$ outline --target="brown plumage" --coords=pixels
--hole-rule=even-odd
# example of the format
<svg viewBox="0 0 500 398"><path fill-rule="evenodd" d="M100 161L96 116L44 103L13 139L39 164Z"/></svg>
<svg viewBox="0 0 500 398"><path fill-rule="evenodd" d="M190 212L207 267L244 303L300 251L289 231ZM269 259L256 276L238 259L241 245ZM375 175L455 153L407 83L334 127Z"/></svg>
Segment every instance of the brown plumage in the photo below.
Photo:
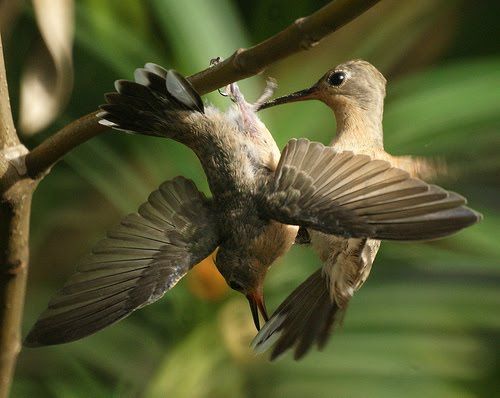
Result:
<svg viewBox="0 0 500 398"><path fill-rule="evenodd" d="M127 216L97 244L90 255L83 259L76 273L72 275L60 292L50 302L48 308L39 319L26 339L26 345L35 346L68 342L81 338L123 318L136 309L155 301L176 284L193 266L211 253L219 244L208 200L199 192L191 181L180 177L162 184L139 209L138 213Z"/></svg>
<svg viewBox="0 0 500 398"><path fill-rule="evenodd" d="M341 205L342 210L372 216L369 226L377 231L379 239L409 240L430 239L443 237L480 220L481 216L464 207L466 201L462 196L419 181L416 177L431 178L444 170L442 163L406 156L397 158L384 151L382 120L386 80L374 66L361 59L344 63L329 71L313 87L264 103L261 109L280 104L311 99L321 100L333 110L337 125L337 133L330 145L336 152L351 151L356 158L371 160L368 167L350 168L342 179L373 182L379 178L380 191L373 191L368 187L362 188L367 193L346 190L336 202ZM317 271L285 299L256 337L252 344L255 350L261 352L273 347L271 355L272 360L293 347L295 360L301 358L315 342L320 349L324 346L334 326L339 323L353 294L363 285L369 275L375 257L380 246L380 240L367 239L374 236L359 229L357 238L350 238L329 234L317 227L300 231L301 240L310 242L323 264L322 269ZM414 178L385 187L385 182L397 180L403 173ZM382 199L384 203L370 203L374 197ZM356 228L360 228L362 224L356 222Z"/></svg>
<svg viewBox="0 0 500 398"><path fill-rule="evenodd" d="M205 105L187 80L174 71L168 71L154 64L148 64L135 72L135 81L117 81L115 93L106 94L107 104L102 106L101 123L119 130L174 139L190 147L199 158L207 177L212 198L205 198L188 179L177 178L160 186L136 214L129 215L97 245L92 254L82 262L75 274L51 302L25 340L31 346L62 343L81 338L125 317L133 311L157 300L198 262L218 247L216 265L228 284L248 298L256 326L259 329L258 310L267 321L263 295L263 280L270 265L292 246L299 226L339 236L399 239L424 239L451 233L475 221L475 214L464 206L461 198L450 200L445 191L441 190L442 198L424 197L431 187L383 161L371 160L369 156L337 151L303 139L289 142L281 156L272 136L256 115L254 106L246 102L235 84L228 89L235 104L226 114ZM434 219L455 219L455 223L445 223L442 230L436 230ZM418 203L408 203L409 195L425 195Z"/></svg>

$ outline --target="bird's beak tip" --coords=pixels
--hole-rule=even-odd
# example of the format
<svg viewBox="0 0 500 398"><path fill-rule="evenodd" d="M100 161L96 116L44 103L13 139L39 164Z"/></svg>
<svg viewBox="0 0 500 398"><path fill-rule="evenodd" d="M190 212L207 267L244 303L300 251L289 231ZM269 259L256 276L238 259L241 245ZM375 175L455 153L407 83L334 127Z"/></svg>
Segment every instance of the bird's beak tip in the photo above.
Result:
<svg viewBox="0 0 500 398"><path fill-rule="evenodd" d="M247 299L248 299L253 319L255 325L258 331L260 329L259 310L265 322L267 322L269 318L267 312L263 295L264 294L259 291L251 293L246 295Z"/></svg>
<svg viewBox="0 0 500 398"><path fill-rule="evenodd" d="M280 97L274 99L266 102L259 107L259 110L287 103L308 100L313 99L317 99L319 90L316 84L311 87L303 90L302 90Z"/></svg>

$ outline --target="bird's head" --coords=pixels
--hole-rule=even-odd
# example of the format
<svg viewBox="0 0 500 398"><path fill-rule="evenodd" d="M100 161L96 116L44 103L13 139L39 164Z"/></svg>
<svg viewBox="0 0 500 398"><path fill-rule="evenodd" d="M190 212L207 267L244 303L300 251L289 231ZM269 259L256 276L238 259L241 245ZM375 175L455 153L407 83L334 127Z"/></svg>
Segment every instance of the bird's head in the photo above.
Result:
<svg viewBox="0 0 500 398"><path fill-rule="evenodd" d="M386 80L382 74L371 64L362 60L353 60L341 64L330 70L324 75L311 87L267 102L259 108L262 109L281 104L292 102L308 100L320 100L335 110L339 105L348 104L352 106L356 106L364 110L379 109L383 104L385 93Z"/></svg>
<svg viewBox="0 0 500 398"><path fill-rule="evenodd" d="M220 247L215 262L218 269L225 279L228 285L233 289L245 295L249 302L256 329L260 331L259 310L266 323L268 319L263 293L263 283L267 268L260 263L257 259L249 255L244 255L239 251L224 247Z"/></svg>

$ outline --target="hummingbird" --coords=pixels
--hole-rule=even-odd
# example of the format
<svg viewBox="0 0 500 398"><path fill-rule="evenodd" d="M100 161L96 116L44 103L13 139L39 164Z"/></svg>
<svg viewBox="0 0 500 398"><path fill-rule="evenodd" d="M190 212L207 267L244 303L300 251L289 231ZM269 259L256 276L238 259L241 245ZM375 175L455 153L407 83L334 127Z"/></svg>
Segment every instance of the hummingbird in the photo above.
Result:
<svg viewBox="0 0 500 398"><path fill-rule="evenodd" d="M106 103L101 106L100 123L117 130L173 139L189 147L197 156L207 177L211 197L205 197L187 177L177 177L162 184L135 213L128 215L97 244L90 255L83 259L76 272L50 302L26 338L25 346L37 346L69 342L89 335L127 316L134 311L159 299L198 263L217 249L215 264L229 286L247 297L256 328L260 328L259 312L264 320L268 321L263 292L263 284L268 268L293 245L299 227L343 237L405 240L426 239L447 235L476 221L476 214L463 205L465 201L453 194L443 194L441 199L423 194L417 204L406 204L406 198L435 189L386 162L348 151L341 151L304 139L291 139L281 153L271 134L255 113L268 94L253 104L246 102L235 82L227 88L233 103L226 113L205 104L186 78L174 71L149 63L134 72L134 81L122 80L115 82L116 91L105 95ZM404 202L400 209L397 200Z"/></svg>
<svg viewBox="0 0 500 398"><path fill-rule="evenodd" d="M289 295L277 309L252 342L252 347L259 353L273 347L270 359L274 359L290 349L294 349L294 359L301 359L309 350L315 342L319 349L323 348L335 326L341 323L349 302L355 292L364 284L370 273L373 262L381 244L380 240L367 237L344 237L315 230L301 228L298 235L298 243L310 243L317 254L323 265ZM375 159L383 160L392 166L403 169L414 178L433 177L437 171L432 162L424 159L407 156L392 156L384 150L382 121L387 82L383 75L371 64L362 60L353 60L341 64L330 70L309 88L263 103L260 109L297 101L320 100L333 110L336 122L336 136L329 146L338 152L348 151ZM445 191L434 185L429 185L427 190L410 194L402 200L395 200L384 210L378 206L369 211L380 211L379 221L392 211L410 217L423 200L448 201L465 206L466 200L457 194ZM453 216L448 219L444 217L434 225L438 229L453 225L455 221ZM482 219L480 214L471 211L469 220L471 225ZM413 224L412 228L419 228L419 224ZM444 232L440 237L450 235Z"/></svg>

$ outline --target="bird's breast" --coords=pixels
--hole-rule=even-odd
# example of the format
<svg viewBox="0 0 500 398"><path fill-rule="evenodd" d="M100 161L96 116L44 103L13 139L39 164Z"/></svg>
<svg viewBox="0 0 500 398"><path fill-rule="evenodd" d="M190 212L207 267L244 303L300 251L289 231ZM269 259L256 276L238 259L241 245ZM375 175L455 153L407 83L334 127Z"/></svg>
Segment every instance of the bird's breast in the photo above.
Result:
<svg viewBox="0 0 500 398"><path fill-rule="evenodd" d="M252 239L250 245L252 251L262 264L269 266L277 259L286 253L290 249L294 242L299 228L298 226L287 225L271 220L261 230L259 234Z"/></svg>
<svg viewBox="0 0 500 398"><path fill-rule="evenodd" d="M311 234L311 242L315 250L323 263L323 271L328 278L329 288L331 298L343 309L352 297L355 291L359 289L368 277L376 254L380 245L380 241L368 239L348 238L343 238L312 231Z"/></svg>

